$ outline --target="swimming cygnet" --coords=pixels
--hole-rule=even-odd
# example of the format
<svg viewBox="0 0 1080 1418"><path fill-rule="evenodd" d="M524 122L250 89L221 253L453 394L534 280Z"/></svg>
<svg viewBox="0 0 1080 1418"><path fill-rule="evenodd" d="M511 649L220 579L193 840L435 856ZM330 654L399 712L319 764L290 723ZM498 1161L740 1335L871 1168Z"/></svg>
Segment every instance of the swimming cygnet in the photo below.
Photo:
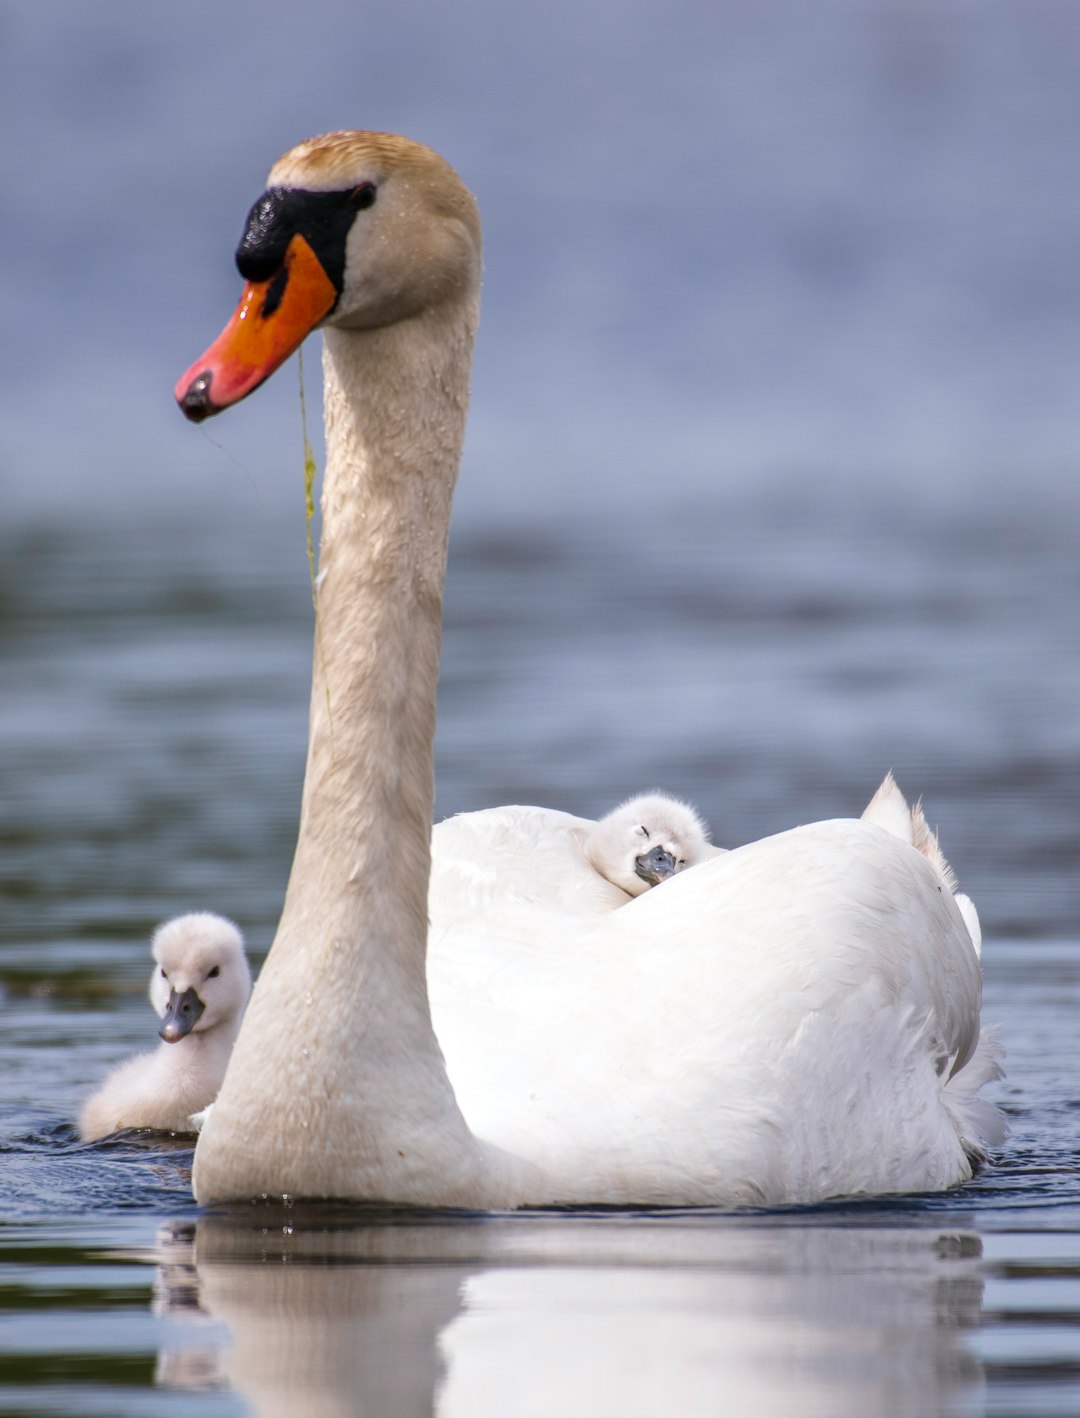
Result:
<svg viewBox="0 0 1080 1418"><path fill-rule="evenodd" d="M637 896L678 872L720 852L708 842L708 831L703 821L690 805L663 794L655 793L632 798L598 821L586 839L585 850L589 862L599 874L632 896Z"/></svg>
<svg viewBox="0 0 1080 1418"><path fill-rule="evenodd" d="M124 1128L141 1127L180 1132L192 1132L191 1115L207 1107L218 1093L251 988L251 978L241 933L233 923L213 913L192 913L177 917L160 926L153 937L152 952L156 965L150 983L150 1002L162 1021L159 1032L163 1041L154 1052L138 1055L119 1066L83 1107L79 1125L82 1138L92 1140Z"/></svg>

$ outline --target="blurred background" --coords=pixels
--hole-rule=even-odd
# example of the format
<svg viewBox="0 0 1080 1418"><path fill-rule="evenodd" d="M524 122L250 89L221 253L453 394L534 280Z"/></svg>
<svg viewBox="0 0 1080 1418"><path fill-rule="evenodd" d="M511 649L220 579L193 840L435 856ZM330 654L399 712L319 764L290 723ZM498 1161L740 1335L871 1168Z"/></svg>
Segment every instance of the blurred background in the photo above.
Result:
<svg viewBox="0 0 1080 1418"><path fill-rule="evenodd" d="M0 434L0 889L10 946L60 942L71 969L122 945L140 979L148 923L191 906L223 910L247 926L258 952L269 943L292 851L305 740L311 618L305 552L299 403L294 365L229 416L195 431L174 410L172 383L224 324L240 290L231 253L271 161L301 137L342 126L399 130L444 152L479 198L487 240L484 310L451 557L437 764L439 814L524 800L598 816L630 793L657 785L696 801L726 846L815 817L859 812L888 768L927 810L992 933L1075 938L1080 844L1080 529L1080 9L1059 0L619 0L508 6L490 0L147 5L138 0L2 2L0 13L2 379ZM312 433L318 433L319 358L312 340L305 368Z"/></svg>

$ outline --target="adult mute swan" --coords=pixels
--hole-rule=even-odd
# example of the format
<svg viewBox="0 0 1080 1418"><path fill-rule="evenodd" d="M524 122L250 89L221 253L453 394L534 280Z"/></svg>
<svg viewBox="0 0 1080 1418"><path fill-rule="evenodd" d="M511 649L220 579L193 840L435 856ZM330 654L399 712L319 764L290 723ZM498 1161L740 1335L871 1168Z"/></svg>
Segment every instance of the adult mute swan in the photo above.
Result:
<svg viewBox="0 0 1080 1418"><path fill-rule="evenodd" d="M632 897L638 895L714 854L704 823L690 805L659 792L631 798L598 821L586 841L585 848L588 859L597 872Z"/></svg>
<svg viewBox="0 0 1080 1418"><path fill-rule="evenodd" d="M119 1066L82 1108L79 1127L82 1138L91 1141L123 1128L142 1127L181 1132L196 1131L190 1116L212 1103L220 1087L252 983L241 933L232 922L210 912L181 915L161 925L153 935L152 952L155 963L149 987L150 1002L162 1022L159 1032L163 1041L153 1053L138 1055Z"/></svg>
<svg viewBox="0 0 1080 1418"><path fill-rule="evenodd" d="M968 1179L997 1118L973 1096L996 1066L979 1033L980 968L963 920L939 870L907 841L874 822L833 821L801 827L719 856L614 910L576 914L500 895L495 910L471 909L471 874L500 864L482 856L494 842L511 855L540 819L513 809L455 819L443 887L458 873L464 887L427 938L435 699L450 504L464 431L481 270L481 230L473 199L445 161L424 146L391 135L349 132L308 139L278 159L247 220L236 258L247 284L226 330L178 381L177 400L197 422L255 390L315 326L323 326L327 459L308 755L298 838L281 921L195 1155L193 1185L200 1203L281 1193L428 1206L801 1203L839 1194L944 1188Z"/></svg>

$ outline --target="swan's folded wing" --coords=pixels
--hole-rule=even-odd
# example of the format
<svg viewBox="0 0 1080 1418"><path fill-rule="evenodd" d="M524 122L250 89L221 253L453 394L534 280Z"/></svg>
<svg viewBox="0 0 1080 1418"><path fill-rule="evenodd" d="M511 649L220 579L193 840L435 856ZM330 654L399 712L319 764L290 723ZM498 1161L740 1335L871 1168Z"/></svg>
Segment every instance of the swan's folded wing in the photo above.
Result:
<svg viewBox="0 0 1080 1418"><path fill-rule="evenodd" d="M947 1073L968 1058L978 1038L980 974L961 915L918 852L872 824L834 821L794 830L714 858L599 920L563 921L558 931L542 916L503 914L489 936L483 919L473 919L468 934L447 931L429 964L433 1014L459 1102L475 1132L539 1163L556 1187L562 1173L569 1196L585 1175L595 1195L609 1201L773 1202L853 1191L884 1191L949 1185L969 1174L962 1142L943 1095Z"/></svg>
<svg viewBox="0 0 1080 1418"><path fill-rule="evenodd" d="M875 981L884 998L925 1023L945 1074L956 1072L970 1058L978 1039L982 976L961 909L942 883L940 876L920 853L872 823L839 820L812 824L752 844L707 863L628 907L605 929L637 938L639 954L660 931L671 938L672 951L683 941L720 951L730 964L738 988L779 1000L795 995L799 1011L824 1009L850 991Z"/></svg>
<svg viewBox="0 0 1080 1418"><path fill-rule="evenodd" d="M497 928L497 922L505 916L512 932L523 913L535 922L550 912L600 916L627 902L627 894L598 875L584 854L584 839L595 823L560 811L528 806L508 806L455 816L436 825L432 835L432 872L429 890L429 915L438 928L465 926L472 921L483 921L486 932Z"/></svg>

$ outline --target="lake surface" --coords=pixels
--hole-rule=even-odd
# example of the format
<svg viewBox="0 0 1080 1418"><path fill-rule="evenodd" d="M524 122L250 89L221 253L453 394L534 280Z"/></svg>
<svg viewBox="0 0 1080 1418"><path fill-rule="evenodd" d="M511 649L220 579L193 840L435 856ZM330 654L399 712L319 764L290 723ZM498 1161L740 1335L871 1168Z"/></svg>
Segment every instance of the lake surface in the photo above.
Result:
<svg viewBox="0 0 1080 1418"><path fill-rule="evenodd" d="M735 843L804 819L859 811L888 767L926 806L986 926L986 1017L1004 1030L1010 1077L996 1089L1013 1128L1003 1151L971 1185L950 1195L850 1202L773 1214L402 1215L296 1207L201 1215L189 1197L190 1145L141 1133L83 1146L71 1126L80 1101L115 1061L155 1040L146 991L149 931L160 918L195 907L222 910L242 923L258 960L270 942L291 853L305 740L310 613L301 513L285 526L251 508L200 524L25 520L0 532L0 737L4 756L0 960L0 1415L36 1415L613 1414L1073 1414L1080 1410L1079 947L1075 927L1080 813L1075 788L1080 661L1075 615L1080 548L1076 522L1036 499L916 511L869 487L858 500L790 489L728 495L654 516L463 525L452 545L438 750L440 813L517 799L596 815L633 790L661 785L698 803L720 842Z"/></svg>

